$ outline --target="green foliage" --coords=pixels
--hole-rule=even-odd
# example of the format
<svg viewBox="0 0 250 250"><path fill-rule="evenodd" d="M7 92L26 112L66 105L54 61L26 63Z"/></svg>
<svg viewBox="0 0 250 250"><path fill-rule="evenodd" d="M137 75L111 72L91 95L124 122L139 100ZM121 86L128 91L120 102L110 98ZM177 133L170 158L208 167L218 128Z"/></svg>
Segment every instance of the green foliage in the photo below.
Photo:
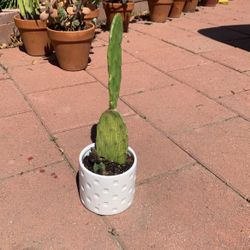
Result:
<svg viewBox="0 0 250 250"><path fill-rule="evenodd" d="M125 124L119 112L112 110L108 110L102 114L98 124L97 131L96 148L98 155L106 159L123 165L126 161L128 146L128 140L127 129Z"/></svg>
<svg viewBox="0 0 250 250"><path fill-rule="evenodd" d="M13 9L18 7L17 0L1 0L0 3L0 9Z"/></svg>
<svg viewBox="0 0 250 250"><path fill-rule="evenodd" d="M39 19L40 11L39 0L16 0L18 1L18 5L20 10L20 14L23 19L26 19L35 20Z"/></svg>
<svg viewBox="0 0 250 250"><path fill-rule="evenodd" d="M43 11L41 15L42 15L47 12L48 16L48 26L53 29L57 30L68 31L75 31L82 30L85 28L85 24L84 17L86 14L84 9L85 5L85 1L77 1L67 0L63 1L57 0L53 3L49 2L46 3L46 10ZM89 8L88 11L90 11Z"/></svg>
<svg viewBox="0 0 250 250"><path fill-rule="evenodd" d="M110 31L110 35L108 51L108 61L109 83L109 108L114 110L117 106L117 102L119 97L121 78L121 67L122 57L121 46L123 31L123 25L121 16L118 15L116 19L113 19L112 25Z"/></svg>
<svg viewBox="0 0 250 250"><path fill-rule="evenodd" d="M120 14L116 14L113 20L111 27L109 40L108 57L109 85L109 110L105 111L101 116L97 127L96 148L97 152L99 156L104 158L107 160L115 162L119 164L124 164L126 161L128 146L128 140L127 129L125 124L119 112L115 110L117 106L119 95L121 79L121 44L122 40L123 28L122 18Z"/></svg>

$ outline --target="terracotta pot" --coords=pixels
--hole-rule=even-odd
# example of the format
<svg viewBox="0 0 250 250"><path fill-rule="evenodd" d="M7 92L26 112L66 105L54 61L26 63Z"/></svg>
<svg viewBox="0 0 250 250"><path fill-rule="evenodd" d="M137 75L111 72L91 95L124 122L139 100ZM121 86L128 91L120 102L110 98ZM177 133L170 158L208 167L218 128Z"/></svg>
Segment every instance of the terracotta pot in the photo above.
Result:
<svg viewBox="0 0 250 250"><path fill-rule="evenodd" d="M208 7L215 7L218 2L218 0L202 0L201 3L201 5Z"/></svg>
<svg viewBox="0 0 250 250"><path fill-rule="evenodd" d="M186 0L186 3L184 7L183 12L188 12L192 13L195 12L196 8L198 4L198 1L200 0Z"/></svg>
<svg viewBox="0 0 250 250"><path fill-rule="evenodd" d="M186 2L186 0L174 0L169 16L169 17L174 18L178 18L180 17Z"/></svg>
<svg viewBox="0 0 250 250"><path fill-rule="evenodd" d="M16 15L14 18L15 25L16 25L19 31L26 51L29 55L34 56L41 56L50 54L52 51L52 46L47 34L47 23L40 20L25 20L21 19L19 15Z"/></svg>
<svg viewBox="0 0 250 250"><path fill-rule="evenodd" d="M99 8L98 8L91 10L91 12L89 14L84 17L84 18L86 21L90 21L93 20L93 19L98 17L100 12Z"/></svg>
<svg viewBox="0 0 250 250"><path fill-rule="evenodd" d="M58 62L59 66L63 69L70 71L76 71L81 70L86 68L88 63L90 47L95 34L95 25L91 23L87 23L89 29L78 31L58 31L47 28L48 34L52 42Z"/></svg>
<svg viewBox="0 0 250 250"><path fill-rule="evenodd" d="M103 8L104 8L107 20L106 21L106 26L107 30L109 30L114 16L115 16L116 13L120 13L122 15L123 21L123 28L124 32L128 32L128 27L131 14L134 8L134 2L130 1L125 4L117 3L113 3L103 1Z"/></svg>
<svg viewBox="0 0 250 250"><path fill-rule="evenodd" d="M172 6L173 2L173 0L148 0L148 3L150 15L150 20L154 22L161 22L161 23L166 21Z"/></svg>

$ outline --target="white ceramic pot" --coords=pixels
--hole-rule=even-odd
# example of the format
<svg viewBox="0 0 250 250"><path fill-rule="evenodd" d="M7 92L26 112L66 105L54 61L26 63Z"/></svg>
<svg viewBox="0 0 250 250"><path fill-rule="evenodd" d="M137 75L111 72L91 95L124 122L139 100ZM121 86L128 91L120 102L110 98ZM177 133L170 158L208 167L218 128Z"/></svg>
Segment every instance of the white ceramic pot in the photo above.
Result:
<svg viewBox="0 0 250 250"><path fill-rule="evenodd" d="M112 176L105 176L96 174L90 171L86 168L82 162L82 160L85 156L89 154L91 148L95 147L95 144L93 143L84 148L81 152L79 158L80 167L79 174L79 181L80 197L82 202L88 209L97 214L104 215L112 215L120 213L128 208L132 203L134 197L135 189L136 172L137 162L137 158L135 153L132 148L128 148L129 153L133 155L134 159L134 162L131 168L127 171L121 174Z"/></svg>

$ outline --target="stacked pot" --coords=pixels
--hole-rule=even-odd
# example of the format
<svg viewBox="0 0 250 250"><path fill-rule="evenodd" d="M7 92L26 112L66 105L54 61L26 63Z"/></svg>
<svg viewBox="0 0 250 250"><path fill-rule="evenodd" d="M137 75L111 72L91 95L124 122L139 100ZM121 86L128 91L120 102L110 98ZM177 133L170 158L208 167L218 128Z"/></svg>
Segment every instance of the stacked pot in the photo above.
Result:
<svg viewBox="0 0 250 250"><path fill-rule="evenodd" d="M198 1L200 0L148 0L148 4L150 16L150 20L154 22L165 22L169 16L169 18L178 18L180 17L182 12L187 12L191 13L195 12L197 6L200 1L200 5L211 7L214 7L218 2L218 0L204 0Z"/></svg>

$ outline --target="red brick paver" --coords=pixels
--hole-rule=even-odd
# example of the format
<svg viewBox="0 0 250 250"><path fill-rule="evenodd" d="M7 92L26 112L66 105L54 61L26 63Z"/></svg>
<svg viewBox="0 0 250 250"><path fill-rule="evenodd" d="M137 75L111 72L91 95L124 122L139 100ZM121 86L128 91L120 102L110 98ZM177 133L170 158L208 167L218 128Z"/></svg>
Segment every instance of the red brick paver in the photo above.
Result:
<svg viewBox="0 0 250 250"><path fill-rule="evenodd" d="M0 190L0 199L1 203L0 210L0 222L1 248L4 249L86 249L117 249L116 244L109 235L107 227L100 217L94 215L83 209L78 197L78 193L75 187L75 175L64 162L48 167L39 169L22 176L18 176L12 179L8 179L1 183Z"/></svg>
<svg viewBox="0 0 250 250"><path fill-rule="evenodd" d="M229 190L213 176L204 170L198 165L178 171L171 175L163 176L155 181L146 183L137 187L136 200L131 209L124 213L115 217L108 218L112 226L116 229L120 239L128 249L147 249L186 249L190 250L197 249L247 249L249 245L249 227L246 225L250 223L250 211L249 206L234 193Z"/></svg>
<svg viewBox="0 0 250 250"><path fill-rule="evenodd" d="M54 57L31 57L18 48L0 50L0 250L49 249L141 250L155 249L184 250L249 250L250 242L250 159L249 155L250 127L250 42L250 0L231 0L228 5L218 5L214 8L198 7L195 13L182 14L181 18L169 20L165 23L154 23L141 20L130 24L130 31L123 36L123 58L121 95L118 108L123 115L128 128L129 144L136 152L138 159L135 200L131 207L123 213L115 216L98 216L88 211L80 202L77 185L78 157L83 147L92 142L91 132L101 113L108 108L107 73L107 53L109 32L98 29L91 49L89 65L85 71L67 72L59 68Z"/></svg>

